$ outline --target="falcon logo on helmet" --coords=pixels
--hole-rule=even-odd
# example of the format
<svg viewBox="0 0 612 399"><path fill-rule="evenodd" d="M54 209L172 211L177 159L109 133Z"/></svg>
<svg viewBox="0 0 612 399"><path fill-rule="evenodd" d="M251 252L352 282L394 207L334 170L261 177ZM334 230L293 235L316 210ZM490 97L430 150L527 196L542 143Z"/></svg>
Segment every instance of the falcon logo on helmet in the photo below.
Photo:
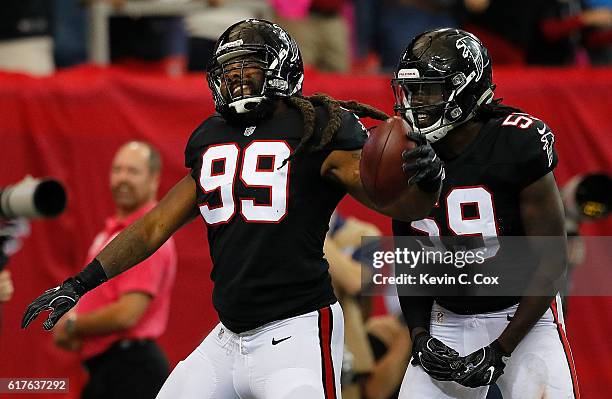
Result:
<svg viewBox="0 0 612 399"><path fill-rule="evenodd" d="M457 49L463 50L462 57L469 60L471 59L474 63L476 76L475 81L477 82L482 78L484 66L482 54L478 48L473 49L469 46L467 42L471 38L465 37L457 40L456 45Z"/></svg>

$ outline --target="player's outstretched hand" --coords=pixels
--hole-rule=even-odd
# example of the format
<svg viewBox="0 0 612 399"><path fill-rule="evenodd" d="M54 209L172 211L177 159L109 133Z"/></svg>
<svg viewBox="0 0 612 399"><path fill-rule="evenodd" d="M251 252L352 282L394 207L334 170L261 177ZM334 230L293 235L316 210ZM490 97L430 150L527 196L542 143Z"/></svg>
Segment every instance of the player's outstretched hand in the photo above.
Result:
<svg viewBox="0 0 612 399"><path fill-rule="evenodd" d="M480 349L466 356L461 358L461 365L455 377L455 381L464 386L474 388L489 385L495 382L503 373L505 366L503 358L509 356L504 351L496 340L488 346Z"/></svg>
<svg viewBox="0 0 612 399"><path fill-rule="evenodd" d="M43 324L44 330L50 330L61 317L73 307L78 301L81 296L77 293L78 289L74 278L69 278L59 286L46 291L32 302L27 308L22 320L21 327L25 329L38 315L41 311L52 310L47 319Z"/></svg>
<svg viewBox="0 0 612 399"><path fill-rule="evenodd" d="M412 351L412 365L419 365L433 378L440 381L449 381L453 380L457 370L461 364L458 352L444 344L443 342L433 337L427 332L423 332L418 334L414 337Z"/></svg>
<svg viewBox="0 0 612 399"><path fill-rule="evenodd" d="M407 150L402 153L403 162L402 167L407 174L412 175L409 179L408 184L417 184L421 190L429 192L434 192L438 190L444 175L444 163L437 155L427 140L421 135L413 132L409 132L408 137L418 143L417 147L411 150Z"/></svg>

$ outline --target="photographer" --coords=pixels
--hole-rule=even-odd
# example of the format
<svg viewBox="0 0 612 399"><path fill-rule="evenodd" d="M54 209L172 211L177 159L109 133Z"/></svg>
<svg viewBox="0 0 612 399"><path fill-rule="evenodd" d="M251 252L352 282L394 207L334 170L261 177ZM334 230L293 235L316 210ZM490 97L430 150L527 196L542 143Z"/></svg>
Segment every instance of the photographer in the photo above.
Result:
<svg viewBox="0 0 612 399"><path fill-rule="evenodd" d="M362 273L371 273L363 268L358 260L360 252L369 250L362 242L362 237L378 237L382 234L376 226L351 217L345 219L337 213L333 214L330 224L330 231L325 242L324 251L330 265L330 272L335 291L343 307L345 324L345 360L343 364L343 383L342 394L345 399L389 399L396 398L411 352L411 343L409 331L396 316L390 315L370 317L371 305L369 296L361 297L362 283Z"/></svg>
<svg viewBox="0 0 612 399"><path fill-rule="evenodd" d="M0 218L0 303L8 302L12 297L14 292L13 282L10 271L5 268L11 256L21 249L23 238L29 235L30 231L29 223L25 219L20 218L9 220L4 220Z"/></svg>

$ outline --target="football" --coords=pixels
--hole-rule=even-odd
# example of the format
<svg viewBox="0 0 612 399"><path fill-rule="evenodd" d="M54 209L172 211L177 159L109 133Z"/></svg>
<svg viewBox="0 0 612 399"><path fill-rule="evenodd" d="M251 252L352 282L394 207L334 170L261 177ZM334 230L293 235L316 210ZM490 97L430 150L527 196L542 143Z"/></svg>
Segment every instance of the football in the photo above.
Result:
<svg viewBox="0 0 612 399"><path fill-rule="evenodd" d="M415 148L417 144L406 135L412 130L408 123L399 116L393 116L371 130L368 138L363 148L360 163L360 177L368 197L378 206L384 206L389 204L399 196L408 185L409 175L402 170L402 159L401 155L403 151Z"/></svg>

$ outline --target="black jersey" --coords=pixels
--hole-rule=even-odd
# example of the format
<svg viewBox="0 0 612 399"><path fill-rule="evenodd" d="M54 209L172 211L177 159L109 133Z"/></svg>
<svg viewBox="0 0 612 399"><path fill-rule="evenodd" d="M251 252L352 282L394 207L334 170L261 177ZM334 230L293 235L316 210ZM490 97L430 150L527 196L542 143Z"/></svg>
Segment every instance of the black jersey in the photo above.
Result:
<svg viewBox="0 0 612 399"><path fill-rule="evenodd" d="M293 161L283 163L297 146L304 133L304 122L299 111L289 107L285 112L251 127L231 126L218 114L206 119L192 134L185 151L185 162L197 184L197 199L199 208L208 229L208 238L213 266L211 277L214 282L213 303L222 322L233 332L242 332L272 321L312 311L335 302L327 264L323 252L323 245L331 214L346 191L324 180L320 174L322 164L331 151L361 149L367 137L366 131L355 115L343 110L341 127L335 138L323 150L307 153ZM314 143L318 143L328 120L327 112L317 106Z"/></svg>
<svg viewBox="0 0 612 399"><path fill-rule="evenodd" d="M446 176L443 182L440 198L428 218L410 223L393 220L393 231L395 236L413 236L417 235L440 236L481 236L488 237L525 235L520 213L519 198L521 190L553 170L557 163L557 156L553 146L554 136L550 129L542 121L523 113L514 113L507 116L488 120L483 126L477 136L458 157L445 163ZM451 296L434 298L440 305L457 313L472 314L500 310L518 303L519 297L503 297ZM491 240L493 247L487 249L493 258L503 254L503 248L494 248L498 240ZM513 256L508 249L505 256Z"/></svg>

